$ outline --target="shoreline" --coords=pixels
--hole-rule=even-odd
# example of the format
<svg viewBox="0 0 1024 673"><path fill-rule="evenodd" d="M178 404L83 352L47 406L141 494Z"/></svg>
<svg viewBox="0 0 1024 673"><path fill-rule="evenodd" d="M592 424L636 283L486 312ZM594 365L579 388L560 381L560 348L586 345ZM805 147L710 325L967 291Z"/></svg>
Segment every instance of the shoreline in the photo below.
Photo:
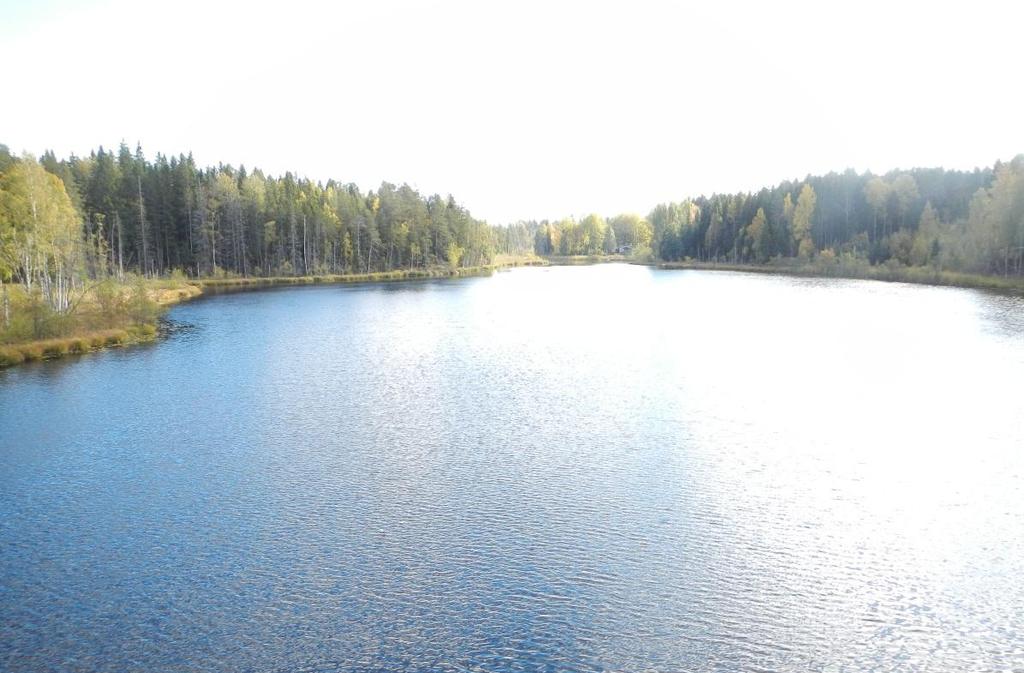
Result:
<svg viewBox="0 0 1024 673"><path fill-rule="evenodd" d="M825 265L816 262L784 264L755 264L720 262L681 261L677 262L642 261L619 255L604 256L546 256L541 258L553 266L579 266L607 263L624 263L666 270L687 270L724 271L810 278L830 278L887 282L897 282L940 287L954 287L992 291L1024 295L1024 276L997 276L940 270L928 267L900 267L845 264L841 262Z"/></svg>
<svg viewBox="0 0 1024 673"><path fill-rule="evenodd" d="M825 266L817 264L799 264L787 266L700 262L664 262L653 264L656 268L667 270L689 270L726 271L772 275L786 275L795 277L832 278L886 282L895 282L942 287L954 287L993 291L1024 295L1024 277L1006 277L946 271L923 267L852 266L840 264Z"/></svg>
<svg viewBox="0 0 1024 673"><path fill-rule="evenodd" d="M174 305L198 298L222 293L252 291L283 286L334 285L489 276L495 272L509 268L528 266L547 266L547 262L540 258L525 258L505 261L499 263L454 269L446 268L412 269L354 274L335 274L316 276L289 276L234 278L183 279L179 285L168 279L154 279L150 294L163 313ZM11 344L0 344L0 370L24 363L56 359L72 355L83 355L113 348L154 342L162 336L157 322L132 325L126 327L90 331L63 337L36 340Z"/></svg>
<svg viewBox="0 0 1024 673"><path fill-rule="evenodd" d="M497 264L468 267L456 269L439 268L431 269L411 269L377 272L346 274L332 274L308 276L280 276L266 277L194 279L188 282L200 288L203 295L209 290L211 294L234 291L254 290L280 286L323 285L332 285L438 279L487 276L505 268L546 265L541 259L536 260L521 260Z"/></svg>
<svg viewBox="0 0 1024 673"><path fill-rule="evenodd" d="M959 273L919 267L849 266L840 263L828 266L813 263L786 265L765 265L701 262L641 262L618 255L608 256L560 257L556 256L514 259L493 264L455 269L444 268L412 269L368 273L235 278L185 279L175 286L170 279L156 279L150 292L163 313L174 305L200 297L224 293L250 291L285 286L336 285L488 276L505 269L529 266L582 266L607 263L638 264L664 270L724 271L811 278L836 278L964 288L1024 295L1024 278ZM65 337L44 339L0 346L0 370L19 364L98 352L106 349L154 342L162 336L157 323L142 323L125 327L90 331Z"/></svg>

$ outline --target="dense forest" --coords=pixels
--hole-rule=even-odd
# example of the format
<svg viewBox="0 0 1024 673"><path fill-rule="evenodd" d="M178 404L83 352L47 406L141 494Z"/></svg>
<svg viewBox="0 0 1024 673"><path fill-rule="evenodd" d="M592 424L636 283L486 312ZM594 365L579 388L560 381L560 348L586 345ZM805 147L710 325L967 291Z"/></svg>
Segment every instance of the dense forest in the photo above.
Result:
<svg viewBox="0 0 1024 673"><path fill-rule="evenodd" d="M523 222L513 226L518 238L531 238L538 255L594 255L618 251L662 261L696 261L763 264L787 259L846 262L876 265L928 266L945 270L998 275L1024 275L1024 154L1009 162L970 172L926 169L893 172L879 176L848 171L783 183L754 193L719 194L657 205L645 218L627 213L606 219L598 215L557 221Z"/></svg>
<svg viewBox="0 0 1024 673"><path fill-rule="evenodd" d="M475 265L488 262L494 253L490 227L475 219L451 197L423 196L406 185L382 184L378 190L365 193L352 184L314 182L288 173L277 179L259 171L223 165L202 169L189 156L145 158L140 147L133 152L123 144L116 153L98 149L86 157L57 158L49 151L38 160L28 156L14 158L0 145L1 228L4 235L6 273L30 283L46 260L69 273L79 269L90 277L133 270L150 277L179 269L194 277L234 274L245 276L290 275L378 271L430 265ZM46 240L47 249L27 250L44 242L32 235L30 223L46 219L46 226L59 226L63 248L55 240ZM53 210L52 217L44 218L24 211L28 202Z"/></svg>

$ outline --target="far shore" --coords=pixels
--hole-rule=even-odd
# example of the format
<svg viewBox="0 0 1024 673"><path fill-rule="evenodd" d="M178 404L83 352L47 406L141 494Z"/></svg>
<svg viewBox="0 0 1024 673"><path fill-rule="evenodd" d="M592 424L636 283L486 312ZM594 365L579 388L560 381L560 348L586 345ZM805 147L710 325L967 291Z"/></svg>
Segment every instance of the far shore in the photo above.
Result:
<svg viewBox="0 0 1024 673"><path fill-rule="evenodd" d="M570 266L620 262L667 270L696 270L723 271L804 277L859 279L990 290L1020 294L1024 294L1024 276L997 276L956 272L929 267L912 267L893 265L870 265L866 263L850 263L835 261L783 259L773 263L759 264L701 261L692 260L673 262L650 261L622 255L581 255L577 256L546 256L542 258L549 265Z"/></svg>

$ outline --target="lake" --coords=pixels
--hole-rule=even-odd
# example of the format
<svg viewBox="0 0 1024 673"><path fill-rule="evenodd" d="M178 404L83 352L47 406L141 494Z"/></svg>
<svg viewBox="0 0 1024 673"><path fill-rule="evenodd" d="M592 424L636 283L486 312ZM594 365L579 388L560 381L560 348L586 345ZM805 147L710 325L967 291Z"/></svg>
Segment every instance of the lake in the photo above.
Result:
<svg viewBox="0 0 1024 673"><path fill-rule="evenodd" d="M0 670L7 671L748 671L1023 671L1024 662L1024 299L976 291L872 282L605 265L518 269L484 278L347 286L297 287L205 297L170 310L167 337L156 344L0 370Z"/></svg>

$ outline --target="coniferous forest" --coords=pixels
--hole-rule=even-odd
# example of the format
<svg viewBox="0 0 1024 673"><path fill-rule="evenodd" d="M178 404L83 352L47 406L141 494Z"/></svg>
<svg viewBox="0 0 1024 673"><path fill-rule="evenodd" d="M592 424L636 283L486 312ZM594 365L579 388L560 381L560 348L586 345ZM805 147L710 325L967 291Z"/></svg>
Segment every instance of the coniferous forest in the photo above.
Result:
<svg viewBox="0 0 1024 673"><path fill-rule="evenodd" d="M424 197L409 187L382 184L378 190L364 193L353 184L319 183L287 173L281 178L267 177L261 171L222 165L209 168L197 167L191 156L167 157L159 154L150 162L139 147L133 152L125 144L115 153L100 148L86 157L56 158L51 151L40 157L37 167L31 157L16 159L0 148L0 172L4 173L5 225L17 240L27 229L10 202L31 185L40 168L59 179L45 195L68 216L77 259L67 261L91 276L130 270L149 276L180 270L195 278L235 273L242 276L297 275L377 271L436 264L475 265L487 262L493 254L490 231L450 197ZM16 276L32 275L29 269L16 268Z"/></svg>

